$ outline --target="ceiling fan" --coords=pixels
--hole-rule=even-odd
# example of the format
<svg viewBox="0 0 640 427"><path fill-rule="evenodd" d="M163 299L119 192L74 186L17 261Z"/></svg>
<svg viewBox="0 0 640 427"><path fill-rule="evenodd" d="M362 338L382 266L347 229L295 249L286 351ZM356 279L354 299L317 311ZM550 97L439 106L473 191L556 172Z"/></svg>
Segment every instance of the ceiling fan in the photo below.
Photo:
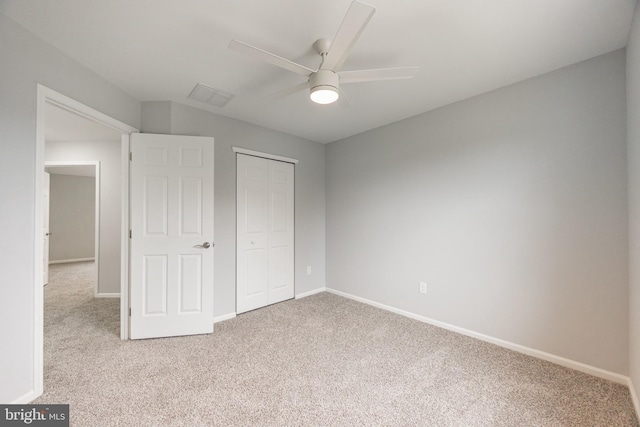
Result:
<svg viewBox="0 0 640 427"><path fill-rule="evenodd" d="M321 57L321 63L317 69L312 69L240 41L232 40L229 45L230 49L270 63L282 68L308 77L308 81L286 89L269 97L278 98L290 95L309 88L311 101L321 104L329 104L335 102L340 96L340 85L345 84L363 82L412 78L418 70L417 66L372 69L345 71L339 71L356 42L375 12L375 7L355 0L351 4L336 35L332 41L323 38L316 41L313 46Z"/></svg>

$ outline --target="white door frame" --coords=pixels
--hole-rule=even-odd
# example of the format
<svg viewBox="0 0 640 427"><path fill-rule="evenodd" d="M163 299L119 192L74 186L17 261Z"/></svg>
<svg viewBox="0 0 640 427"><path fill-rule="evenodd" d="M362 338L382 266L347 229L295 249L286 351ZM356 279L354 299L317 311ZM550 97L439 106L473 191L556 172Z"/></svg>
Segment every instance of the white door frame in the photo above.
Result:
<svg viewBox="0 0 640 427"><path fill-rule="evenodd" d="M257 157L265 158L267 159L281 161L294 164L296 164L300 161L298 159L266 153L234 146L231 150L235 153L250 155Z"/></svg>
<svg viewBox="0 0 640 427"><path fill-rule="evenodd" d="M94 283L94 297L103 297L99 292L100 251L100 224L101 220L100 205L101 184L100 183L100 161L45 161L45 167L56 167L93 166L95 173L95 201L94 205L95 215L95 223L94 227L95 245L94 251L95 263L95 269L94 274L95 278Z"/></svg>
<svg viewBox="0 0 640 427"><path fill-rule="evenodd" d="M43 257L43 243L42 234L43 210L42 201L45 143L45 109L46 103L50 103L73 113L111 128L121 133L122 170L121 211L121 339L128 339L128 262L129 196L129 134L139 132L136 128L113 118L73 99L42 85L38 83L37 89L35 172L35 207L34 235L35 239L34 280L34 334L33 357L34 363L33 378L34 384L33 391L35 396L41 395L43 390L43 266L41 261Z"/></svg>
<svg viewBox="0 0 640 427"><path fill-rule="evenodd" d="M49 281L49 269L50 247L50 174L45 171L44 175L45 179L43 184L43 195L47 196L42 198L44 202L43 206L44 210L43 215L43 225L42 230L43 236L43 283L46 287Z"/></svg>

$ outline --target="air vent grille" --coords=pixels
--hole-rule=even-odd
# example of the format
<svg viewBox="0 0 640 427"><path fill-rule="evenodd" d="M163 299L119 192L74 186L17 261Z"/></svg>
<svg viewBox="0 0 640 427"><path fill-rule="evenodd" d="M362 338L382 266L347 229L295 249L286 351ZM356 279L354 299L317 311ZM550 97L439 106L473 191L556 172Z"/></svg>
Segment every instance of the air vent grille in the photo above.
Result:
<svg viewBox="0 0 640 427"><path fill-rule="evenodd" d="M213 88L200 83L198 83L191 92L188 96L188 98L211 105L218 107L224 107L227 103L233 99L234 95L225 92L218 89Z"/></svg>

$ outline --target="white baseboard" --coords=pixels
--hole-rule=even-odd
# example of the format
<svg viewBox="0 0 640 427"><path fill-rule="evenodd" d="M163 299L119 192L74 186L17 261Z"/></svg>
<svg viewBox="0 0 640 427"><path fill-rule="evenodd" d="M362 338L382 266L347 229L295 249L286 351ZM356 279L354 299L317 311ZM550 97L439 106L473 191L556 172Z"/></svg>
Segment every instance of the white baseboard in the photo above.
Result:
<svg viewBox="0 0 640 427"><path fill-rule="evenodd" d="M234 312L215 317L214 318L214 324L217 323L235 318L236 317L236 313Z"/></svg>
<svg viewBox="0 0 640 427"><path fill-rule="evenodd" d="M94 295L97 298L120 298L120 293L98 293Z"/></svg>
<svg viewBox="0 0 640 427"><path fill-rule="evenodd" d="M82 262L91 261L95 261L95 260L94 256L90 258L83 258L71 259L59 260L49 261L49 265L56 264L69 263Z"/></svg>
<svg viewBox="0 0 640 427"><path fill-rule="evenodd" d="M637 394L632 380L629 378L628 382L628 386L630 391L632 402L634 406L637 418L640 420L640 401Z"/></svg>
<svg viewBox="0 0 640 427"><path fill-rule="evenodd" d="M629 377L562 357L489 336L442 322L413 313L402 310L343 292L327 288L326 291L340 296L360 302L388 311L416 320L487 342L537 358L541 359L569 368L582 372L620 384L627 385L630 383Z"/></svg>
<svg viewBox="0 0 640 427"><path fill-rule="evenodd" d="M296 295L294 299L298 299L302 298L326 291L326 288L322 287L324 288L319 288L311 291ZM214 317L214 324L223 321L232 319L236 317L236 313L232 312L225 315L218 316Z"/></svg>
<svg viewBox="0 0 640 427"><path fill-rule="evenodd" d="M323 292L327 290L325 287L323 287L314 290L299 294L295 295L295 299L299 299L303 298L319 293Z"/></svg>
<svg viewBox="0 0 640 427"><path fill-rule="evenodd" d="M29 392L19 397L11 402L9 403L12 404L27 404L31 402L40 396L34 390L30 390Z"/></svg>

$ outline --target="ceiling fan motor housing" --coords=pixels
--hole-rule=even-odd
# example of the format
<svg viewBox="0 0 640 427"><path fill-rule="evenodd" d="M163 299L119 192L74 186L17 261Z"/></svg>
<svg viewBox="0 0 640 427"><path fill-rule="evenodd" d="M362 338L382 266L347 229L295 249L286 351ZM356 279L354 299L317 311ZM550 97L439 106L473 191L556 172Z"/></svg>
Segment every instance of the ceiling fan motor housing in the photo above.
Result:
<svg viewBox="0 0 640 427"><path fill-rule="evenodd" d="M320 69L310 75L309 81L310 89L310 99L314 102L320 104L330 104L336 101L339 97L339 92L338 88L339 84L339 75L332 70Z"/></svg>
<svg viewBox="0 0 640 427"><path fill-rule="evenodd" d="M309 80L311 90L314 91L314 89L319 90L323 89L334 90L338 91L339 83L339 78L338 74L331 70L319 69L319 70L311 74Z"/></svg>

